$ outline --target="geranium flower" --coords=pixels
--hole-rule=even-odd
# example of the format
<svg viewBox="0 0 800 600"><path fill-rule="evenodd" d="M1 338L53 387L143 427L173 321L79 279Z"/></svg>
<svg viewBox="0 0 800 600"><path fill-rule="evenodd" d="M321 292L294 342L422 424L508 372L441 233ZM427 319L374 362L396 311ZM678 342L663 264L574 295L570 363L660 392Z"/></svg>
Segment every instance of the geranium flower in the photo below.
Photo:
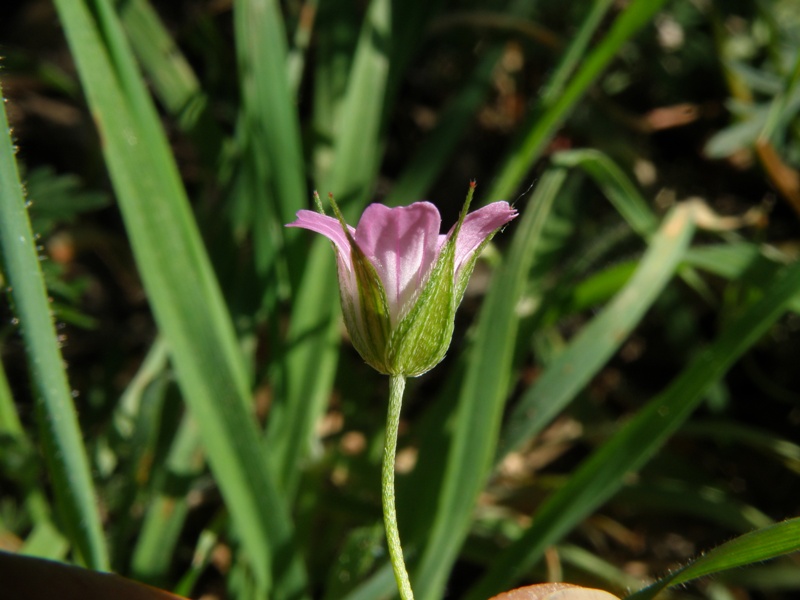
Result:
<svg viewBox="0 0 800 600"><path fill-rule="evenodd" d="M456 309L460 303L480 251L500 228L517 216L517 211L506 202L495 202L470 214L466 214L474 191L473 181L459 220L447 234L440 234L441 218L438 209L430 202L417 202L405 207L390 208L379 204L372 204L366 208L355 228L346 224L332 196L331 200L336 218L324 215L317 197L320 213L308 210L297 211L297 220L287 226L305 228L326 236L333 242L337 257L340 293L345 322L354 345L366 362L382 373L390 375L417 376L431 369L443 359L451 340Z"/></svg>

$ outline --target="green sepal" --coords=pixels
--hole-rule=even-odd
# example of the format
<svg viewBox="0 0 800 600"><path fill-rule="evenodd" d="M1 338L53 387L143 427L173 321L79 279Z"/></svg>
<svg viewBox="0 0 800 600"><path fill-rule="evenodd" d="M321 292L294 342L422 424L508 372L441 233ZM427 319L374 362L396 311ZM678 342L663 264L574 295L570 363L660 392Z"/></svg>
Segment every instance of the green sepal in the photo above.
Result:
<svg viewBox="0 0 800 600"><path fill-rule="evenodd" d="M389 360L393 373L411 377L421 375L436 366L444 357L449 347L453 332L456 305L454 280L453 276L455 257L455 240L451 239L445 244L425 286L410 312L403 318L392 333L388 352Z"/></svg>
<svg viewBox="0 0 800 600"><path fill-rule="evenodd" d="M391 324L386 294L379 276L375 268L355 243L351 239L351 254L358 290L362 328L357 327L355 323L347 323L348 329L351 333L357 331L364 336L362 340L353 340L354 345L366 362L381 373L388 374L394 374L387 359L387 348L391 333Z"/></svg>
<svg viewBox="0 0 800 600"><path fill-rule="evenodd" d="M433 368L444 358L452 340L456 310L460 302L477 258L477 252L462 269L462 276L454 281L456 242L473 197L476 184L472 181L457 223L452 234L446 242L426 284L411 310L392 333L388 354L393 373L411 377L418 376Z"/></svg>
<svg viewBox="0 0 800 600"><path fill-rule="evenodd" d="M359 307L354 306L352 300L340 285L340 295L346 327L350 333L353 345L365 361L371 366L383 374L393 374L387 361L387 348L391 332L391 325L387 297L379 276L375 268L354 240L332 195L329 196L335 215L340 223L349 243L354 274L359 295Z"/></svg>

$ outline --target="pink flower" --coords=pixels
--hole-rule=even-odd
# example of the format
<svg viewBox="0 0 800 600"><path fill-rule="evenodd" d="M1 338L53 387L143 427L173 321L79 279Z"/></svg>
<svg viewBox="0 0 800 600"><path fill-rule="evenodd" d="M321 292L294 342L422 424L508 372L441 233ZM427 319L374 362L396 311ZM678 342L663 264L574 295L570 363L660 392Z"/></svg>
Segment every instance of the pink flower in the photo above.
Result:
<svg viewBox="0 0 800 600"><path fill-rule="evenodd" d="M409 376L419 375L434 367L444 357L452 336L455 311L460 302L480 251L500 228L518 215L507 202L496 202L470 214L466 214L474 189L473 183L460 218L447 234L440 234L441 219L437 208L429 202L417 202L405 207L391 208L378 204L367 206L356 228L346 225L332 197L336 218L308 210L298 211L297 220L287 226L305 228L326 236L332 241L336 250L343 314L354 345L366 362L382 373Z"/></svg>

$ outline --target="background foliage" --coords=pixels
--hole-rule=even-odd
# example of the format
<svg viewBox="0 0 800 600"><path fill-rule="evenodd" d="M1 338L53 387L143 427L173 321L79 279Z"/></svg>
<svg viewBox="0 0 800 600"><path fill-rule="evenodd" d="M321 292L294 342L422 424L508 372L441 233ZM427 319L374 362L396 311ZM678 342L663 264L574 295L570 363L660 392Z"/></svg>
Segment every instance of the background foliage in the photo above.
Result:
<svg viewBox="0 0 800 600"><path fill-rule="evenodd" d="M459 313L454 344L442 366L408 384L401 428L398 482L400 528L417 597L479 600L527 582L558 580L599 587L624 597L716 546L702 559L634 596L650 597L660 588L719 572L671 591L675 596L789 598L800 589L798 558L800 498L800 373L797 368L800 297L800 84L800 11L794 1L632 0L626 2L311 0L27 0L5 3L0 23L1 79L10 128L0 153L0 235L4 288L0 390L0 548L115 571L192 597L374 599L394 594L380 520L379 463L388 383L355 355L341 326L333 255L326 241L284 226L317 190L334 193L351 223L371 200L397 206L428 197L453 223L471 178L478 180L477 203L511 200L522 213L485 253Z"/></svg>

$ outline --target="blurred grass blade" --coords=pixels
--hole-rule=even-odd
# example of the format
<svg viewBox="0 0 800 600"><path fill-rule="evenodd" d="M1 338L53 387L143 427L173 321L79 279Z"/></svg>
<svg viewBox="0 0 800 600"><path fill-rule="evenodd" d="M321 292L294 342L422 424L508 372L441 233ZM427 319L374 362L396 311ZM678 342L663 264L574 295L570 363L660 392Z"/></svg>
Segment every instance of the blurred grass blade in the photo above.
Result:
<svg viewBox="0 0 800 600"><path fill-rule="evenodd" d="M373 600L376 598L388 597L395 592L396 586L391 563L387 562L380 568L368 579L342 598L342 600Z"/></svg>
<svg viewBox="0 0 800 600"><path fill-rule="evenodd" d="M314 425L324 410L332 388L338 354L338 284L334 257L328 241L320 238L313 241L298 292L295 297L283 361L285 366L281 400L273 405L267 436L282 489L287 498L292 498L301 473L300 462L308 452ZM373 0L367 13L355 55L346 96L341 112L341 128L337 133L332 172L319 185L321 190L333 192L350 220L359 213L371 192L382 151L381 123L384 112L384 100L389 71L388 54L391 39L390 4L389 0Z"/></svg>
<svg viewBox="0 0 800 600"><path fill-rule="evenodd" d="M305 0L301 9L294 33L292 37L293 43L287 58L287 67L288 79L292 95L296 97L303 78L303 74L306 63L306 59L318 10L319 0Z"/></svg>
<svg viewBox="0 0 800 600"><path fill-rule="evenodd" d="M51 519L51 510L44 490L34 482L38 474L38 468L32 468L28 461L37 461L34 457L36 452L19 418L4 366L0 361L0 449L4 458L9 461L11 452L21 458L26 477L23 485L25 496L25 508L33 524L33 530L26 540L26 546L34 534L37 540L42 539L53 542L53 550L60 550L64 546L63 555L69 550L69 543L57 530ZM35 555L46 556L45 544L35 546L31 554L41 550L43 553ZM0 188L0 201L7 202L4 192ZM3 278L9 274L4 271ZM19 457L15 462L21 463Z"/></svg>
<svg viewBox="0 0 800 600"><path fill-rule="evenodd" d="M147 388L166 368L168 364L168 350L167 345L162 337L158 337L153 343L146 357L120 397L113 418L114 426L118 434L126 439L130 438L134 432L135 422L141 406L143 394Z"/></svg>
<svg viewBox="0 0 800 600"><path fill-rule="evenodd" d="M24 438L25 434L17 412L14 400L7 377L5 367L1 362L0 365L0 436L6 436L14 438ZM0 183L0 194L3 202L10 204L10 202L6 187L10 184L4 182L14 181L14 180L4 178ZM8 268L4 266L4 279L9 276ZM7 286L11 285L10 280L3 281ZM24 207L24 197L22 200Z"/></svg>
<svg viewBox="0 0 800 600"><path fill-rule="evenodd" d="M37 396L37 404L42 410L41 419L46 454L58 503L62 509L70 540L86 564L94 569L108 570L108 558L89 465L57 338L34 238L17 169L4 102L0 95L0 206L0 246L7 283L25 345L32 380Z"/></svg>
<svg viewBox="0 0 800 600"><path fill-rule="evenodd" d="M203 90L191 66L161 22L157 13L147 0L116 0L119 16L142 66L151 81L154 93L166 110L177 122L179 127L190 135L206 166L214 167L222 146L222 132L212 117L208 98Z"/></svg>
<svg viewBox="0 0 800 600"><path fill-rule="evenodd" d="M372 0L360 35L348 81L346 94L339 116L339 127L336 133L334 149L334 168L319 185L323 193L333 192L346 216L352 217L360 213L360 208L369 198L382 155L383 146L381 133L390 65L389 61L392 42L391 4L388 0Z"/></svg>
<svg viewBox="0 0 800 600"><path fill-rule="evenodd" d="M308 195L305 180L305 166L301 143L299 121L288 79L286 32L277 0L237 0L234 4L234 19L245 122L249 143L260 159L266 161L268 170L276 216L282 224L293 221L297 210L306 206ZM292 235L295 231L280 229L286 235Z"/></svg>
<svg viewBox="0 0 800 600"><path fill-rule="evenodd" d="M706 391L721 378L734 362L757 341L783 313L790 298L800 290L800 262L782 271L765 291L764 296L745 311L704 351L674 381L665 391L653 399L608 442L588 458L571 476L567 484L547 499L535 513L533 523L522 537L500 554L481 581L468 593L467 600L483 600L499 590L509 588L539 560L548 546L556 542L624 485L625 477L642 467L658 449L690 415L702 400Z"/></svg>
<svg viewBox="0 0 800 600"><path fill-rule="evenodd" d="M288 78L286 33L280 8L276 0L237 0L234 4L234 26L242 106L238 126L238 136L244 151L243 200L253 205L254 219L246 226L252 229L257 270L272 287L278 287L270 270L274 263L285 273L292 292L298 286L306 253L302 233L295 229L288 229L282 226L294 220L297 211L306 206L308 195L298 113Z"/></svg>
<svg viewBox="0 0 800 600"><path fill-rule="evenodd" d="M686 260L687 264L733 281L737 281L762 288L769 283L776 272L789 261L788 257L773 247L766 245L761 246L744 242L711 245L693 248L687 255ZM796 313L800 313L800 293L792 299L787 308Z"/></svg>
<svg viewBox="0 0 800 600"><path fill-rule="evenodd" d="M581 66L560 93L547 94L547 103L541 102L535 107L522 134L511 149L500 173L494 182L487 199L512 198L534 163L540 156L550 138L591 85L595 83L623 44L639 31L660 9L666 0L633 0L616 19L606 35L581 62Z"/></svg>
<svg viewBox="0 0 800 600"><path fill-rule="evenodd" d="M271 573L274 598L304 597L305 570L292 546L292 528L288 509L274 485L250 409L247 372L221 292L216 282L174 163L152 103L144 100L143 83L127 70L132 59L123 38L115 40L114 54L121 76L109 59L92 15L83 1L57 0L56 4L103 142L104 153L141 275L159 328L164 335L183 395L198 422L209 461L238 533L261 585L267 585ZM113 13L103 10L105 31L117 30Z"/></svg>
<svg viewBox="0 0 800 600"><path fill-rule="evenodd" d="M776 132L785 130L796 116L796 108L791 107L792 99L795 98L800 84L800 53L794 57L794 63L782 89L771 102L764 127L760 134L757 143L762 141L776 143L780 141L776 136Z"/></svg>
<svg viewBox="0 0 800 600"><path fill-rule="evenodd" d="M637 188L614 161L600 151L589 149L572 150L553 154L552 160L553 164L565 167L579 167L586 171L593 179L606 197L635 232L647 240L655 231L659 225L654 213Z"/></svg>
<svg viewBox="0 0 800 600"><path fill-rule="evenodd" d="M70 545L68 539L67 541L50 520L42 521L36 525L26 538L25 542L18 552L27 556L42 558L53 560L62 561L67 557Z"/></svg>
<svg viewBox="0 0 800 600"><path fill-rule="evenodd" d="M544 174L530 200L521 221L512 227L516 229L507 261L496 274L480 313L476 337L470 351L469 365L461 388L453 438L449 451L445 476L431 533L411 582L420 600L434 600L442 597L450 571L468 531L475 500L483 486L490 467L511 376L511 369L518 319L516 305L522 293L546 221L554 201L566 177L566 170L556 169Z"/></svg>
<svg viewBox="0 0 800 600"><path fill-rule="evenodd" d="M652 240L634 275L619 294L572 340L568 346L525 393L511 414L508 427L502 438L497 457L500 459L540 431L560 412L597 373L623 343L672 278L690 243L695 229L692 214L693 204L685 203L675 208Z"/></svg>
<svg viewBox="0 0 800 600"><path fill-rule="evenodd" d="M201 93L199 82L192 68L179 49L148 0L115 0L120 20L125 28L132 47L152 82L153 87L168 113L177 117L181 126L190 125L181 118L182 113L191 106L195 97ZM192 116L191 112L185 116Z"/></svg>
<svg viewBox="0 0 800 600"><path fill-rule="evenodd" d="M622 489L614 498L614 505L625 510L632 510L639 514L665 516L678 515L701 519L707 522L714 523L738 533L773 524L773 520L753 506L734 499L723 490L706 485L688 484L682 481L672 479L660 480L654 483L645 482L633 484Z"/></svg>
<svg viewBox="0 0 800 600"><path fill-rule="evenodd" d="M699 558L648 587L627 597L631 600L650 600L662 590L701 577L722 571L768 560L789 553L800 551L800 518L795 518L747 533L705 553Z"/></svg>
<svg viewBox="0 0 800 600"><path fill-rule="evenodd" d="M204 462L200 434L195 419L185 414L174 437L164 465L157 470L152 487L155 493L148 505L132 557L131 572L138 579L151 584L162 584L172 565L176 555L175 550L190 507L189 496L191 485L203 473Z"/></svg>
<svg viewBox="0 0 800 600"><path fill-rule="evenodd" d="M713 440L721 445L734 442L742 444L781 463L795 473L800 474L800 444L781 437L770 431L758 429L749 425L723 420L715 420L705 421L694 421L686 426L681 432L683 436L705 438Z"/></svg>

